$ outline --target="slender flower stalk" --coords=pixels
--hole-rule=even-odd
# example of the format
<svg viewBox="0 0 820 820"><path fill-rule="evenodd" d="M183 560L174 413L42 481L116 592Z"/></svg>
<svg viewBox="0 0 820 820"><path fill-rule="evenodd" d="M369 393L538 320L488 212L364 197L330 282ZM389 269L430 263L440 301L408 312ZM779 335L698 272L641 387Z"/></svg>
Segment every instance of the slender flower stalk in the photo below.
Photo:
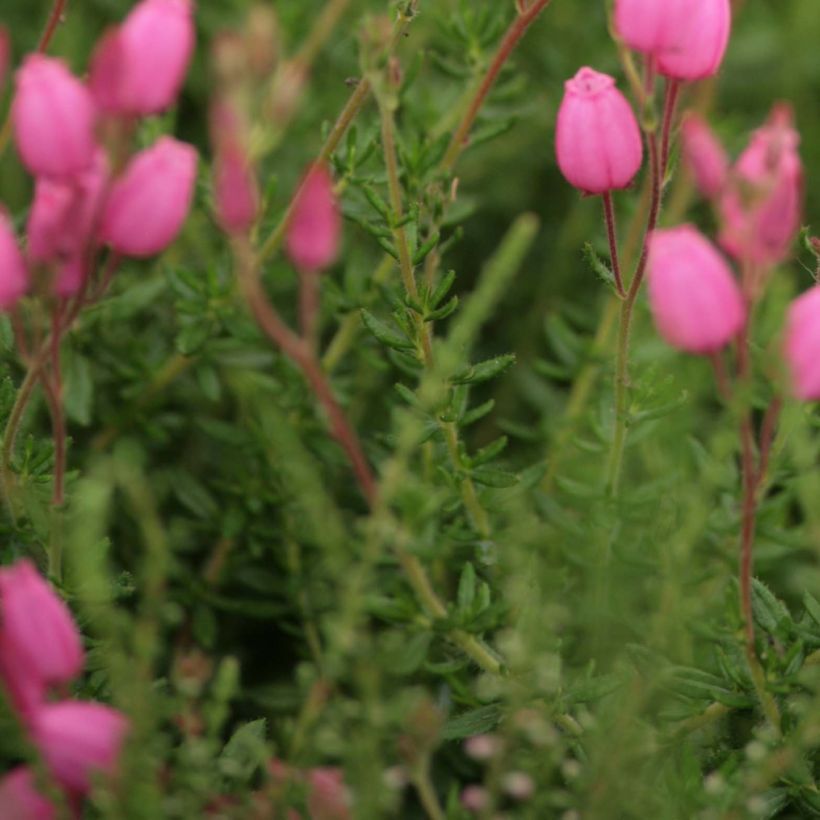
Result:
<svg viewBox="0 0 820 820"><path fill-rule="evenodd" d="M617 294L622 299L626 298L626 292L624 288L618 248L616 218L611 191L606 191L602 195L610 254L613 274L614 276Z"/></svg>

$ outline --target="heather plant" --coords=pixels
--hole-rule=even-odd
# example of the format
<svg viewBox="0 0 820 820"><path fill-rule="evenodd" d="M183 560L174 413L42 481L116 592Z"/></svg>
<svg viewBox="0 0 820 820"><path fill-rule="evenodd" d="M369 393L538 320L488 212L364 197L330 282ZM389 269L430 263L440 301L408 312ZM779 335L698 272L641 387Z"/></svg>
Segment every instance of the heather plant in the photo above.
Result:
<svg viewBox="0 0 820 820"><path fill-rule="evenodd" d="M272 3L189 0L54 0L46 9L8 0L0 13L0 414L3 511L0 530L0 820L67 818L561 818L791 818L820 816L820 506L820 241L815 237L820 135L820 18L812 0L618 0L581 4L567 0L312 0Z"/></svg>

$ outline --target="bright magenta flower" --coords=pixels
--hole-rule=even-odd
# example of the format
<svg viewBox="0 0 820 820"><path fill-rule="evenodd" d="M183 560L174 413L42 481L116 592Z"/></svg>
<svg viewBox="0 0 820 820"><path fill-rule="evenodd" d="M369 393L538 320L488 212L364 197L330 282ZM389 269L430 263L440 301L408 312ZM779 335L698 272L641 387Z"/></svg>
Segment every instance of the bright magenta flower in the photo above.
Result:
<svg viewBox="0 0 820 820"><path fill-rule="evenodd" d="M0 311L12 309L28 289L29 281L28 272L11 224L5 213L0 208Z"/></svg>
<svg viewBox="0 0 820 820"><path fill-rule="evenodd" d="M628 186L642 165L643 150L639 126L628 101L616 87L614 78L586 67L565 83L565 92L558 114L556 129L556 153L559 166L563 174L572 185L587 193L598 194Z"/></svg>
<svg viewBox="0 0 820 820"><path fill-rule="evenodd" d="M49 686L68 683L80 673L84 659L81 638L67 606L42 577L30 561L23 560L10 567L0 569L0 677L6 685L14 703L23 713L27 713L40 702Z"/></svg>
<svg viewBox="0 0 820 820"><path fill-rule="evenodd" d="M56 817L56 813L51 803L36 790L32 771L26 767L17 767L0 780L0 807L2 820L51 820Z"/></svg>
<svg viewBox="0 0 820 820"><path fill-rule="evenodd" d="M649 303L658 332L673 347L695 354L707 354L721 350L741 329L746 319L746 307L739 287L727 263L714 246L693 226L685 225L677 228L657 231L651 237L647 272Z"/></svg>
<svg viewBox="0 0 820 820"><path fill-rule="evenodd" d="M766 125L756 131L733 169L729 185L719 203L722 226L720 241L725 250L737 259L765 266L773 266L787 258L801 223L803 192L803 169L798 150L800 136L793 126L791 110L786 106L780 105L775 107Z"/></svg>
<svg viewBox="0 0 820 820"><path fill-rule="evenodd" d="M37 176L65 177L83 171L91 165L95 154L94 132L96 112L91 95L83 83L71 74L66 65L60 60L33 53L26 58L17 75L15 96L12 105L12 116L16 141L22 161L30 172Z"/></svg>
<svg viewBox="0 0 820 820"><path fill-rule="evenodd" d="M133 9L119 28L109 32L100 42L92 61L90 85L102 110L112 113L142 115L159 113L174 104L184 81L195 45L195 34L192 3L188 0L142 0Z"/></svg>
<svg viewBox="0 0 820 820"><path fill-rule="evenodd" d="M794 395L801 400L810 401L820 400L820 286L814 286L791 304L788 313L785 340L784 353L791 373Z"/></svg>
<svg viewBox="0 0 820 820"><path fill-rule="evenodd" d="M681 130L683 159L692 174L698 189L707 198L714 198L725 186L729 171L729 158L721 143L704 119L696 113L689 112L684 119Z"/></svg>
<svg viewBox="0 0 820 820"><path fill-rule="evenodd" d="M177 237L188 215L193 198L197 167L197 152L193 147L169 137L162 137L153 146L136 154L112 187L104 208L101 223L101 239L121 254L134 257L147 257L160 253Z"/></svg>
<svg viewBox="0 0 820 820"><path fill-rule="evenodd" d="M341 217L330 174L323 166L314 166L304 179L295 200L293 212L288 226L287 241L288 254L295 267L301 272L317 272L327 268L333 263L338 253L341 234Z"/></svg>
<svg viewBox="0 0 820 820"><path fill-rule="evenodd" d="M63 701L58 703L44 705L34 714L31 726L32 737L44 760L56 779L66 788L76 794L85 793L90 789L95 773L115 774L121 750L128 728L128 721L120 712L102 704L78 701Z"/></svg>

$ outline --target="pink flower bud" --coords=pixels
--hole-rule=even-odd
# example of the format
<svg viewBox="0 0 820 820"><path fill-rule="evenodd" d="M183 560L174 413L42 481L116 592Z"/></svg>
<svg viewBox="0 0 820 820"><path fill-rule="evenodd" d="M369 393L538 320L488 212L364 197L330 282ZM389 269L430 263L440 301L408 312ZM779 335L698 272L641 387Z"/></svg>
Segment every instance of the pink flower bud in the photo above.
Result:
<svg viewBox="0 0 820 820"><path fill-rule="evenodd" d="M288 253L295 267L301 272L305 273L322 271L332 264L338 253L341 231L341 216L333 188L333 182L327 170L322 166L314 166L307 174L296 196L292 215L288 226L287 241Z"/></svg>
<svg viewBox="0 0 820 820"><path fill-rule="evenodd" d="M727 263L710 242L692 226L686 225L677 228L657 231L651 236L648 265L648 290L650 307L659 333L673 347L696 354L707 354L720 350L740 331L746 319L746 308L741 292Z"/></svg>
<svg viewBox="0 0 820 820"><path fill-rule="evenodd" d="M70 178L56 179L41 177L36 181L34 198L27 225L29 258L37 264L57 264L60 270L55 280L55 293L64 297L72 295L78 291L84 280L85 259L99 219L108 178L107 161L104 152L98 151L94 163L89 170Z"/></svg>
<svg viewBox="0 0 820 820"><path fill-rule="evenodd" d="M17 88L12 107L12 116L16 141L22 161L31 173L37 176L65 176L83 171L91 165L95 151L94 137L95 109L89 90L68 70L63 61L38 54L27 56L17 75Z"/></svg>
<svg viewBox="0 0 820 820"><path fill-rule="evenodd" d="M6 311L12 309L28 289L29 277L23 257L16 240L11 223L5 214L0 208L0 311Z"/></svg>
<svg viewBox="0 0 820 820"><path fill-rule="evenodd" d="M195 33L191 0L142 0L133 9L119 28L109 33L102 39L92 60L91 75L91 87L101 108L110 113L145 115L158 113L173 105L182 86L195 45Z"/></svg>
<svg viewBox="0 0 820 820"><path fill-rule="evenodd" d="M682 149L684 161L691 172L698 188L704 196L711 198L717 195L723 188L727 179L729 168L729 158L724 148L705 120L695 113L688 113L682 123Z"/></svg>
<svg viewBox="0 0 820 820"><path fill-rule="evenodd" d="M253 169L241 149L229 147L219 153L215 161L214 176L214 192L219 223L227 234L243 233L253 226L256 219L259 199L255 176Z"/></svg>
<svg viewBox="0 0 820 820"><path fill-rule="evenodd" d="M5 776L0 782L0 807L2 820L51 820L56 817L56 812L48 800L36 790L33 773L27 767L18 767Z"/></svg>
<svg viewBox="0 0 820 820"><path fill-rule="evenodd" d="M5 683L16 706L23 712L28 712L41 699L48 685L64 684L76 677L82 669L84 657L80 636L68 608L36 570L32 562L23 560L8 568L0 569L0 677Z"/></svg>
<svg viewBox="0 0 820 820"><path fill-rule="evenodd" d="M674 44L655 53L659 72L668 77L686 81L698 80L716 74L724 58L731 30L731 9L730 0L688 0L684 4L684 18L678 21L678 31Z"/></svg>
<svg viewBox="0 0 820 820"><path fill-rule="evenodd" d="M312 820L350 820L351 816L349 805L350 797L347 788L344 783L342 769L327 767L311 769L307 777L309 790L308 801L309 814Z"/></svg>
<svg viewBox="0 0 820 820"><path fill-rule="evenodd" d="M614 14L614 26L618 35L629 48L648 54L656 55L666 50L675 48L677 39L693 0L629 0L616 0Z"/></svg>
<svg viewBox="0 0 820 820"><path fill-rule="evenodd" d="M558 114L556 129L556 151L559 167L569 183L587 193L598 194L628 186L641 166L643 151L640 130L632 109L624 96L615 86L615 79L585 66L565 86L565 92Z"/></svg>
<svg viewBox="0 0 820 820"><path fill-rule="evenodd" d="M682 80L695 80L717 73L726 50L731 26L731 0L632 0L616 0L614 22L617 33L629 47L654 57L661 73Z"/></svg>
<svg viewBox="0 0 820 820"><path fill-rule="evenodd" d="M791 374L794 396L805 401L820 401L820 286L814 286L791 304L787 318L784 352Z"/></svg>
<svg viewBox="0 0 820 820"><path fill-rule="evenodd" d="M798 149L800 137L792 125L792 116L789 107L780 105L775 107L766 125L756 131L733 169L729 185L719 204L722 226L720 241L725 250L737 259L765 266L772 266L786 259L800 226L803 194L803 171Z"/></svg>
<svg viewBox="0 0 820 820"><path fill-rule="evenodd" d="M32 722L32 737L44 760L56 779L68 789L76 793L88 792L96 773L114 774L128 727L128 722L124 715L109 707L98 703L75 701L63 701L58 703L45 705L36 713Z"/></svg>
<svg viewBox="0 0 820 820"><path fill-rule="evenodd" d="M193 198L197 167L197 153L193 147L169 137L162 137L153 146L140 152L133 157L122 175L113 185L103 211L100 233L102 240L120 253L134 257L147 257L160 253L177 237L189 212Z"/></svg>

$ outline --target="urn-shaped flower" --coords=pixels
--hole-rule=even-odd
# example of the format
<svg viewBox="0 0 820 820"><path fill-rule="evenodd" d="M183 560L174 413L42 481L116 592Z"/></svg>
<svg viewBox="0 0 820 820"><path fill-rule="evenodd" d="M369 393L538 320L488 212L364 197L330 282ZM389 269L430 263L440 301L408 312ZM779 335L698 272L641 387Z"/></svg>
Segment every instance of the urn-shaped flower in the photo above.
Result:
<svg viewBox="0 0 820 820"><path fill-rule="evenodd" d="M691 111L683 120L681 131L683 159L700 191L707 198L714 198L725 186L729 171L729 158L721 143L704 119Z"/></svg>
<svg viewBox="0 0 820 820"><path fill-rule="evenodd" d="M616 87L614 78L585 66L565 86L565 93L558 113L556 129L556 154L559 167L569 183L587 193L599 194L628 186L641 166L643 151L640 130L634 114L627 100Z"/></svg>
<svg viewBox="0 0 820 820"><path fill-rule="evenodd" d="M694 227L685 225L677 228L655 231L650 240L647 274L650 307L658 332L673 347L695 354L709 354L720 350L740 331L746 319L746 310L743 297L730 268L717 249Z"/></svg>
<svg viewBox="0 0 820 820"><path fill-rule="evenodd" d="M306 175L296 196L287 234L287 248L289 256L298 271L305 273L323 271L332 264L338 252L341 233L341 217L330 174L323 166L314 166Z"/></svg>
<svg viewBox="0 0 820 820"><path fill-rule="evenodd" d="M29 277L26 266L10 221L4 212L0 208L0 312L12 309L27 290Z"/></svg>

